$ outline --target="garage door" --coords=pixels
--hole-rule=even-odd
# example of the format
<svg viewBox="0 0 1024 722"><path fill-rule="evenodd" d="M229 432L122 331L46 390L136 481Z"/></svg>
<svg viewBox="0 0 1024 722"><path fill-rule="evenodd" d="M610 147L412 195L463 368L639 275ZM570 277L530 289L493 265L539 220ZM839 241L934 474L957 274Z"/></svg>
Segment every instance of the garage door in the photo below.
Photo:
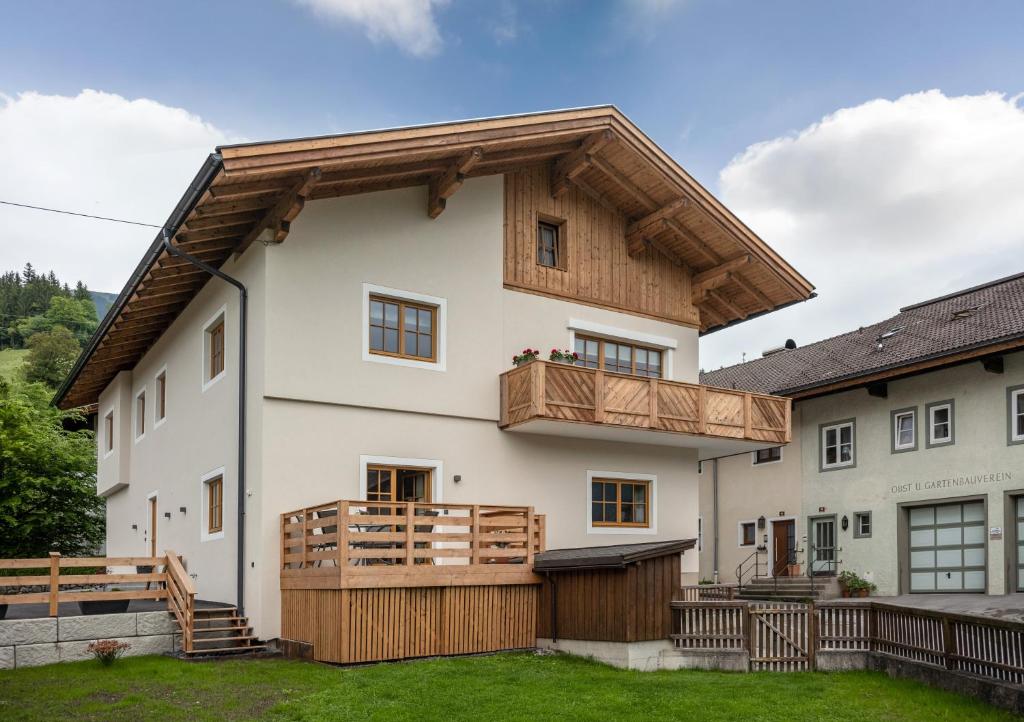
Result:
<svg viewBox="0 0 1024 722"><path fill-rule="evenodd" d="M986 588L984 507L982 501L911 508L909 512L910 546L910 592L985 592Z"/></svg>

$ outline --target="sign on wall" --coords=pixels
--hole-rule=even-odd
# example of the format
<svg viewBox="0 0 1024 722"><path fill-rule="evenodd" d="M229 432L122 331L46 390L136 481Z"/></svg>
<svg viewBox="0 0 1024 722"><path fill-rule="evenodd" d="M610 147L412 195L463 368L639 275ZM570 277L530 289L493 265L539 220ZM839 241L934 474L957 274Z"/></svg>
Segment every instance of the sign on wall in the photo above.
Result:
<svg viewBox="0 0 1024 722"><path fill-rule="evenodd" d="M900 495L930 491L979 486L994 483L1010 482L1013 478L1012 472L1005 471L999 472L951 477L943 479L913 482L892 485L889 492L893 495Z"/></svg>

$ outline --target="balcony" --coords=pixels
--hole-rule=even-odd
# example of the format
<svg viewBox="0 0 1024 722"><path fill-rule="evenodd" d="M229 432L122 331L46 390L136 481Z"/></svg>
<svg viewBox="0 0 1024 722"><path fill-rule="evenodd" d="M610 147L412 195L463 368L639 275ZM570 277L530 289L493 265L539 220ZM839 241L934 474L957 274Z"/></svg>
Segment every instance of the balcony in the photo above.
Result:
<svg viewBox="0 0 1024 722"><path fill-rule="evenodd" d="M513 431L612 441L665 445L699 449L700 459L781 445L791 441L791 400L786 398L665 380L639 377L537 360L501 374L501 428Z"/></svg>

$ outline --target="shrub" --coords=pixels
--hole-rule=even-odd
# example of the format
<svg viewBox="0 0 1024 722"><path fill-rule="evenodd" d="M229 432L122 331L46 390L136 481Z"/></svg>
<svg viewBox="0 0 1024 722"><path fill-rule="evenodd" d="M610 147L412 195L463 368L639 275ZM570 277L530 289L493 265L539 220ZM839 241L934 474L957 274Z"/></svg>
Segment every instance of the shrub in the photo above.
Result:
<svg viewBox="0 0 1024 722"><path fill-rule="evenodd" d="M87 651L91 653L103 666L110 666L126 652L131 647L128 643L112 640L99 640L92 643L87 647Z"/></svg>

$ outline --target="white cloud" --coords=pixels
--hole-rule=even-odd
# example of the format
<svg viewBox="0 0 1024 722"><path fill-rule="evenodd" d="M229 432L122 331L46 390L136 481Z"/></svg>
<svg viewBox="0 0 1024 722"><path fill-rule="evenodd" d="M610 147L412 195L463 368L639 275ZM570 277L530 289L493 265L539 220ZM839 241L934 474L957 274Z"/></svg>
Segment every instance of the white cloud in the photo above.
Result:
<svg viewBox="0 0 1024 722"><path fill-rule="evenodd" d="M73 97L26 92L14 97L0 95L0 157L4 160L0 179L0 200L36 205L157 224L163 223L206 157L217 144L238 140L189 112L146 99L129 100L115 94L86 90ZM0 205L0 270L19 268L29 261L40 270L53 270L65 281L83 280L96 291L119 291L155 235L157 230Z"/></svg>
<svg viewBox="0 0 1024 722"><path fill-rule="evenodd" d="M409 54L419 57L426 57L434 55L441 50L442 41L434 13L436 8L446 5L449 0L294 0L300 4L310 8L320 15L339 22L355 24L362 27L372 42L391 41Z"/></svg>
<svg viewBox="0 0 1024 722"><path fill-rule="evenodd" d="M752 145L720 173L722 200L818 287L819 299L707 337L702 343L702 362L707 369L738 362L744 350L749 358L789 337L807 343L887 318L903 305L1024 270L1024 114L1018 98L995 93L953 98L933 89L892 100L878 99L840 110L795 134Z"/></svg>

